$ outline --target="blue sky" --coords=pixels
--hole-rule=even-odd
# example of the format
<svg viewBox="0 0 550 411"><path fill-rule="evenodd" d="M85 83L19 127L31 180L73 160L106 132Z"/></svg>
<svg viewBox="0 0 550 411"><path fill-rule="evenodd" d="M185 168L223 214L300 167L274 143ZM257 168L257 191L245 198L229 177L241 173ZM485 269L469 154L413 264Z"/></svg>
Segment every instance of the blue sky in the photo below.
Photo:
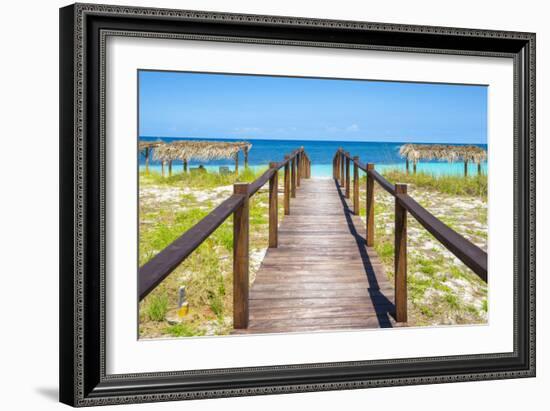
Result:
<svg viewBox="0 0 550 411"><path fill-rule="evenodd" d="M178 137L309 140L467 143L487 144L487 86L482 86L323 79L172 72L139 71L139 132L141 136Z"/></svg>

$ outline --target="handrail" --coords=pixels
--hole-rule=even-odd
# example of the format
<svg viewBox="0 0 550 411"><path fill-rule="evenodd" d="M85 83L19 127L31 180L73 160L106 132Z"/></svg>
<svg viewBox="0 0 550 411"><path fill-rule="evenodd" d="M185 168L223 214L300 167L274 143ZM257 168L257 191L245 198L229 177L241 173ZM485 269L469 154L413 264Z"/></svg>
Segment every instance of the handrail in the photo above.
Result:
<svg viewBox="0 0 550 411"><path fill-rule="evenodd" d="M369 175L377 182L378 182L380 186L390 194L393 196L397 195L396 194L395 187L387 180L375 170L368 170L367 173Z"/></svg>
<svg viewBox="0 0 550 411"><path fill-rule="evenodd" d="M277 171L278 170L274 168L270 168L259 177L253 182L249 184L248 193L249 197L252 197L264 184L268 182L271 178Z"/></svg>
<svg viewBox="0 0 550 411"><path fill-rule="evenodd" d="M210 213L183 234L146 263L139 270L138 286L139 290L139 299L141 300L146 296L163 280L185 259L201 244L243 203L245 196L234 194L224 201Z"/></svg>
<svg viewBox="0 0 550 411"><path fill-rule="evenodd" d="M362 164L357 157L353 157L347 152L340 148L336 151L333 161L333 176L345 189L346 197L349 197L350 177L350 161L354 167L354 189L353 210L355 214L359 214L358 168L367 173L366 216L367 223L366 246L374 246L374 185L375 181L386 191L395 198L395 247L394 252L395 276L395 296L396 318L397 322L407 322L407 231L406 216L408 212L447 249L475 273L485 282L487 282L487 253L445 224L423 207L407 194L407 184L392 184L374 169L374 164Z"/></svg>
<svg viewBox="0 0 550 411"><path fill-rule="evenodd" d="M487 253L464 237L445 224L423 207L407 194L396 194L395 186L375 170L371 169L357 161L356 163L359 168L364 171L376 181L385 190L394 197L398 198L401 203L422 226L426 229L451 252L478 275L483 281L487 282ZM340 152L345 157L353 159L348 153L341 149L336 152Z"/></svg>
<svg viewBox="0 0 550 411"><path fill-rule="evenodd" d="M400 202L411 214L417 221L449 250L467 266L475 272L483 281L487 282L487 253L438 219L414 200L414 199L405 193L396 195Z"/></svg>
<svg viewBox="0 0 550 411"><path fill-rule="evenodd" d="M230 216L237 213L244 207L248 208L248 198L252 197L263 186L270 181L270 217L269 221L270 239L270 247L276 246L277 214L277 175L280 168L285 168L285 182L284 186L285 206L285 213L288 213L288 206L290 198L290 187L296 190L296 181L302 172L309 174L310 161L305 152L303 147L292 151L283 161L276 163L270 163L270 168L253 182L246 185L246 192L240 191L243 184L235 184L235 193L225 200L211 212L191 228L139 268L138 279L138 293L140 301L144 298L199 246ZM248 240L243 241L243 235L247 236L248 232L235 231L234 242L239 241L239 247L243 242L248 245ZM248 319L242 320L242 311L239 315L239 323L246 326ZM290 164L297 171L290 176ZM243 301L239 303L242 307L248 303ZM248 224L248 211L246 211L246 224ZM239 287L249 287L240 283ZM242 218L241 212L238 218Z"/></svg>

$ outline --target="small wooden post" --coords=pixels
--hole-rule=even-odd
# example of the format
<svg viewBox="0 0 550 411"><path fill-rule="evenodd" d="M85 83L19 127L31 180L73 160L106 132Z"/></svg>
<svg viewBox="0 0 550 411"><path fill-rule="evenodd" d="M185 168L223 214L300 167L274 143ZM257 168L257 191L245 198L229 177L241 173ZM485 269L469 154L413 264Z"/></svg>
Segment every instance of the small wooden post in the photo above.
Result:
<svg viewBox="0 0 550 411"><path fill-rule="evenodd" d="M397 322L407 322L407 211L400 203L397 195L395 201L395 252L394 256L395 268L395 304L396 314L395 318ZM407 194L407 184L395 184L396 195L403 194Z"/></svg>
<svg viewBox="0 0 550 411"><path fill-rule="evenodd" d="M345 166L344 155L343 150L340 154L340 184L343 188L345 185Z"/></svg>
<svg viewBox="0 0 550 411"><path fill-rule="evenodd" d="M406 174L409 175L409 160L410 159L406 158Z"/></svg>
<svg viewBox="0 0 550 411"><path fill-rule="evenodd" d="M287 161L284 167L284 214L289 216L290 212L290 163L291 162ZM285 155L285 160L289 159L289 155Z"/></svg>
<svg viewBox="0 0 550 411"><path fill-rule="evenodd" d="M238 150L235 154L235 174L238 175L239 167L239 154Z"/></svg>
<svg viewBox="0 0 550 411"><path fill-rule="evenodd" d="M413 162L413 174L415 174L416 176L417 168L417 164L416 160L414 161Z"/></svg>
<svg viewBox="0 0 550 411"><path fill-rule="evenodd" d="M366 242L367 246L372 247L374 244L374 201L375 201L374 194L374 178L367 171L374 171L374 164L368 162L367 167L366 196L366 225L367 229Z"/></svg>
<svg viewBox="0 0 550 411"><path fill-rule="evenodd" d="M235 329L244 329L248 327L249 315L249 212L248 183L234 183L234 194L240 194L246 196L243 204L234 212L233 243L233 319L233 325Z"/></svg>
<svg viewBox="0 0 550 411"><path fill-rule="evenodd" d="M353 172L353 210L355 215L359 215L360 213L359 198L359 170L358 165L359 159L358 155L353 158L353 165L354 163Z"/></svg>
<svg viewBox="0 0 550 411"><path fill-rule="evenodd" d="M303 153L299 152L296 157L296 187L300 187L301 171L301 166L302 154Z"/></svg>
<svg viewBox="0 0 550 411"><path fill-rule="evenodd" d="M165 161L163 160L161 161L162 167L162 177L165 177Z"/></svg>
<svg viewBox="0 0 550 411"><path fill-rule="evenodd" d="M269 165L270 168L275 169L275 172L269 181L269 248L277 248L278 244L278 177L277 162L271 162Z"/></svg>
<svg viewBox="0 0 550 411"><path fill-rule="evenodd" d="M291 197L294 198L296 197L296 157L295 155L292 159L291 163Z"/></svg>
<svg viewBox="0 0 550 411"><path fill-rule="evenodd" d="M183 169L184 173L187 173L188 169L188 163L187 159L183 159Z"/></svg>
<svg viewBox="0 0 550 411"><path fill-rule="evenodd" d="M477 165L477 173L479 177L482 173L481 172L481 162L478 162Z"/></svg>
<svg viewBox="0 0 550 411"><path fill-rule="evenodd" d="M172 160L169 160L168 165L169 175L171 178L172 174Z"/></svg>
<svg viewBox="0 0 550 411"><path fill-rule="evenodd" d="M339 184L340 176L340 152L338 151L335 156L335 178Z"/></svg>
<svg viewBox="0 0 550 411"><path fill-rule="evenodd" d="M248 167L248 147L244 147L243 149L244 157L244 166L246 170Z"/></svg>
<svg viewBox="0 0 550 411"><path fill-rule="evenodd" d="M464 177L467 177L468 175L468 162L466 159L464 162Z"/></svg>
<svg viewBox="0 0 550 411"><path fill-rule="evenodd" d="M345 196L346 198L350 198L350 162L349 153L346 153L346 161L345 159L346 165L346 177L345 192Z"/></svg>
<svg viewBox="0 0 550 411"><path fill-rule="evenodd" d="M149 175L149 165L150 149L151 148L147 147L145 149L145 167L146 175Z"/></svg>

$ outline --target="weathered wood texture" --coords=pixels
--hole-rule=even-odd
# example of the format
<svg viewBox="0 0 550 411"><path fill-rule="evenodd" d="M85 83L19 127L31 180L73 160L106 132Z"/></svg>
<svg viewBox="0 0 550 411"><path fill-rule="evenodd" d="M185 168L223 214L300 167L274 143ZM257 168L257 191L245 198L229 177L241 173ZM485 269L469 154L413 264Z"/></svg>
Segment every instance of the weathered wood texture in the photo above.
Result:
<svg viewBox="0 0 550 411"><path fill-rule="evenodd" d="M390 313L394 312L394 287L388 280L380 260L371 247L366 247L364 237L365 227L359 216L354 215L351 202L347 200L335 180L311 178L302 181L296 197L292 202L292 214L285 216L279 228L278 248L269 248L250 290L250 317L248 329L235 332L244 333L300 332L306 331L390 327L396 324Z"/></svg>

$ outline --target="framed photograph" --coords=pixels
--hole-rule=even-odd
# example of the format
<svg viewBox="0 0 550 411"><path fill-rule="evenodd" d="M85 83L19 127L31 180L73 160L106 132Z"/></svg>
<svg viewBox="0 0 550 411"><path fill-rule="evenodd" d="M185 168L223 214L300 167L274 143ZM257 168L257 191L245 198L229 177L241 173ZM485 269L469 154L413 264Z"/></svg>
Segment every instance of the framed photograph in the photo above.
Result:
<svg viewBox="0 0 550 411"><path fill-rule="evenodd" d="M529 377L535 376L535 34L531 33L82 4L60 9L60 147L61 153L60 398L63 403L80 406Z"/></svg>

